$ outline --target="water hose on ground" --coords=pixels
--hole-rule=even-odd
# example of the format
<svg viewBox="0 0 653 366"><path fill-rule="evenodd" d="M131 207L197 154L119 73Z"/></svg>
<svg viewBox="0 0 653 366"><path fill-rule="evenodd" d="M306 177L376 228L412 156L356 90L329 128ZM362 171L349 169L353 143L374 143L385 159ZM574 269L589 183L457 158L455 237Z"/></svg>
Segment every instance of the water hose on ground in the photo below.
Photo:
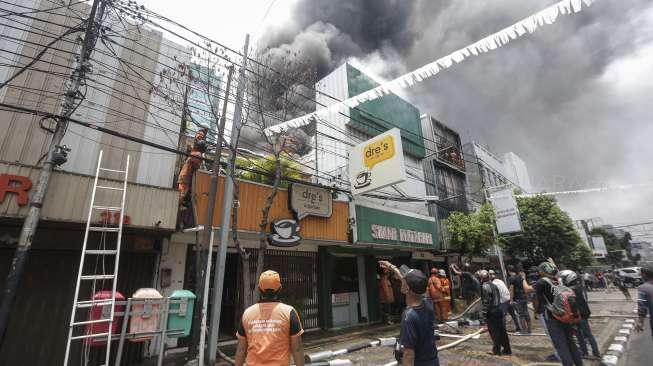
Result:
<svg viewBox="0 0 653 366"><path fill-rule="evenodd" d="M487 330L485 329L481 329L476 332L470 334L456 341L449 343L437 348L438 352L457 346L457 345L466 341L473 338L474 337L481 334ZM392 361L392 362L382 365L385 366L396 366L398 365L397 361Z"/></svg>

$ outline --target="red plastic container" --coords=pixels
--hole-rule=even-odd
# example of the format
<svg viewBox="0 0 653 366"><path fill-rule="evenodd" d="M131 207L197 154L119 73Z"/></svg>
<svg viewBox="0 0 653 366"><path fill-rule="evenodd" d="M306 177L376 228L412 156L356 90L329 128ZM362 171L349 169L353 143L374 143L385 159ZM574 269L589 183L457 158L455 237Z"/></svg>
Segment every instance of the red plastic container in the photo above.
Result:
<svg viewBox="0 0 653 366"><path fill-rule="evenodd" d="M88 320L108 319L110 316L111 305L96 305L91 308L89 312ZM109 322L103 322L101 323L87 324L85 330L85 334L94 334L107 333L109 328ZM106 345L106 337L101 338L88 338L84 339L84 343L89 346L101 346ZM111 295L112 291L100 291L94 294L92 300L104 300L111 299ZM111 328L111 334L117 334L119 328L121 317L114 315L114 317ZM114 314L118 312L123 312L126 306L116 304L114 307ZM121 293L117 292L115 294L115 301L125 301L125 297Z"/></svg>

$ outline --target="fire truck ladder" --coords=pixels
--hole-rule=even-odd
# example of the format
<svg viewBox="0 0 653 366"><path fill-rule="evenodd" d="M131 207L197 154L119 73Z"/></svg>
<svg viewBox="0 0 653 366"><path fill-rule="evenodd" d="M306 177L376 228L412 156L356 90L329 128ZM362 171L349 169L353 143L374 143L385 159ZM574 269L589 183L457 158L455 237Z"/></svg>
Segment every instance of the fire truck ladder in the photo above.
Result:
<svg viewBox="0 0 653 366"><path fill-rule="evenodd" d="M104 366L108 366L110 356L115 307L115 300L124 215L129 169L129 154L127 158L124 170L109 169L101 167L103 152L100 150L96 171L84 237L70 321L64 361L64 366L68 365L72 340L102 341L106 340L106 351ZM102 291L106 280L110 280L111 286L111 297L107 299L93 299L97 283ZM100 205L95 203L98 191L103 192L98 195L108 200L116 198L116 192L120 195L121 201L119 207L104 203ZM114 259L112 273L98 273L98 262L100 259L104 270L104 261ZM100 245L89 247L89 232L99 232L102 238ZM89 300L80 300L80 287L89 288L88 284L92 285ZM90 319L91 309L97 306L103 308L102 315L97 319ZM83 320L77 319L78 309L86 309L89 315ZM113 216L119 212L119 219L115 225L109 225ZM117 233L115 240L106 240L108 233ZM85 268L85 263L95 261L95 268ZM83 334L76 335L75 329L83 328ZM100 225L96 219L98 214L103 215ZM116 242L114 247L107 246L107 242ZM120 187L115 185L117 179L121 181ZM100 327L95 324L107 324ZM94 273L84 273L90 270ZM97 183L102 180L102 184Z"/></svg>

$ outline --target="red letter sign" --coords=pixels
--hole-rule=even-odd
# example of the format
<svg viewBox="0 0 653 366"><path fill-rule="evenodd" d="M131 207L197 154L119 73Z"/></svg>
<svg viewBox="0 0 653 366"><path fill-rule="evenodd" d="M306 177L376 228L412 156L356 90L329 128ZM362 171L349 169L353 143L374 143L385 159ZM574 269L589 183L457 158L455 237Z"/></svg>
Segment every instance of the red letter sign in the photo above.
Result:
<svg viewBox="0 0 653 366"><path fill-rule="evenodd" d="M4 202L5 198L8 193L14 193L18 195L16 201L19 206L23 206L28 204L29 199L28 192L31 188L32 184L31 180L27 177L20 176L7 174L0 174L0 203ZM11 183L15 183L12 185Z"/></svg>

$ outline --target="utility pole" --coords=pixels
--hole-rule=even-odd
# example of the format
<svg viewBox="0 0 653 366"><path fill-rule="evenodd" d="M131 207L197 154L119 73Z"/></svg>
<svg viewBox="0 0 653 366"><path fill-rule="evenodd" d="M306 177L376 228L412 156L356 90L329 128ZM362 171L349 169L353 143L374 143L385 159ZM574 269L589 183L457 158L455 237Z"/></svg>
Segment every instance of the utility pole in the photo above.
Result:
<svg viewBox="0 0 653 366"><path fill-rule="evenodd" d="M73 71L71 77L71 85L66 93L61 115L57 120L57 125L48 149L47 156L43 164L34 193L30 201L29 210L22 227L16 251L6 280L0 307L0 345L2 345L9 321L10 313L28 261L32 243L36 232L45 195L54 166L62 164L60 159L55 163L55 156L61 154L61 145L68 123L68 119L76 109L80 94L79 89L85 82L86 73L91 70L90 57L99 35L99 27L104 16L105 0L94 0L88 17L83 41L79 56L77 67Z"/></svg>
<svg viewBox="0 0 653 366"><path fill-rule="evenodd" d="M232 177L235 170L235 159L231 158L229 163L225 180L219 245L214 273L213 298L211 312L211 325L209 329L209 344L208 349L209 361L209 365L214 365L217 357L217 349L221 311L223 287L230 221L231 217L230 213L233 205L233 199L234 183ZM249 34L247 34L244 47L241 66L239 71L238 80L238 87L236 93L236 102L232 124L231 138L230 141L232 158L237 152L237 144L239 137L242 115L244 90L246 86L246 68L248 55L249 39Z"/></svg>
<svg viewBox="0 0 653 366"><path fill-rule="evenodd" d="M216 151L213 163L210 186L207 214L204 224L202 251L212 247L213 227L213 218L215 209L219 178L221 156L222 152L222 145L226 120L227 107L229 99L232 78L234 67L232 65L228 67L228 74L222 110L219 123ZM203 303L202 311L206 313L208 299L203 296L208 295L208 291L200 292L201 289L208 288L209 284L209 280L210 266L207 266L207 270L202 273L197 290L198 294L198 303ZM199 349L199 364L204 365L204 347L206 319L206 314L202 313L202 326L200 330ZM208 264L212 255L210 248L205 256Z"/></svg>

